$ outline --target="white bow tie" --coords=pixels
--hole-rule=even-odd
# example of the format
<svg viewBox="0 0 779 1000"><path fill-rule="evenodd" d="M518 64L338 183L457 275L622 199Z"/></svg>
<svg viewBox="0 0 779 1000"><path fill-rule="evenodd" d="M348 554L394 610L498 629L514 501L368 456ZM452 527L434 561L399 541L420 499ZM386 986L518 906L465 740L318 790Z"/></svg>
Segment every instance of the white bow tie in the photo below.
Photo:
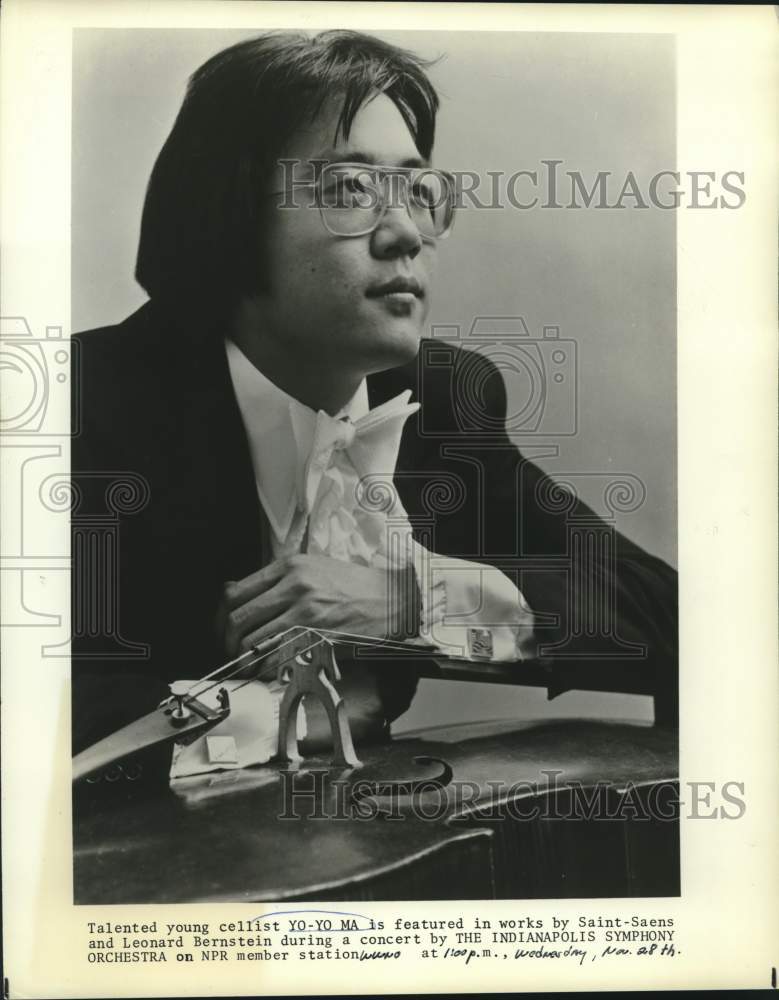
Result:
<svg viewBox="0 0 779 1000"><path fill-rule="evenodd" d="M393 478L404 424L408 417L419 410L421 404L408 402L412 391L407 390L398 396L373 409L355 422L348 417L334 418L322 411L318 411L311 452L302 472L302 482L298 484L299 502L307 514L311 513L324 474L333 461L334 452L344 451L361 479L374 474Z"/></svg>

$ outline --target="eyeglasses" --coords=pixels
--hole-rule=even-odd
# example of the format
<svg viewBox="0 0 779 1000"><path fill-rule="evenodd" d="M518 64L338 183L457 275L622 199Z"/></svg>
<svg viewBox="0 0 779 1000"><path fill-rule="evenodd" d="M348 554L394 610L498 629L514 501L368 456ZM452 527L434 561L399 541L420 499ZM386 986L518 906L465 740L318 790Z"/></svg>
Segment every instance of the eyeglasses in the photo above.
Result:
<svg viewBox="0 0 779 1000"><path fill-rule="evenodd" d="M314 189L314 202L318 208L325 228L334 236L355 237L369 234L378 227L389 208L405 207L423 239L430 240L444 238L452 231L456 193L454 177L447 172L427 167L394 167L360 163L339 162L324 164L313 182L294 182L294 188L306 187Z"/></svg>

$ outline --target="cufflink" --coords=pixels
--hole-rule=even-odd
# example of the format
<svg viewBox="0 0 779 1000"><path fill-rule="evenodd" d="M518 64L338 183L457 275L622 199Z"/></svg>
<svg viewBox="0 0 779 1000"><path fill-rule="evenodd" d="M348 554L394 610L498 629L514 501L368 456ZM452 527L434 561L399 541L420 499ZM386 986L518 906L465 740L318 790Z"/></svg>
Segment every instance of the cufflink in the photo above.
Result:
<svg viewBox="0 0 779 1000"><path fill-rule="evenodd" d="M467 632L467 636L469 655L472 659L491 660L493 656L493 637L490 629L482 628L468 628Z"/></svg>

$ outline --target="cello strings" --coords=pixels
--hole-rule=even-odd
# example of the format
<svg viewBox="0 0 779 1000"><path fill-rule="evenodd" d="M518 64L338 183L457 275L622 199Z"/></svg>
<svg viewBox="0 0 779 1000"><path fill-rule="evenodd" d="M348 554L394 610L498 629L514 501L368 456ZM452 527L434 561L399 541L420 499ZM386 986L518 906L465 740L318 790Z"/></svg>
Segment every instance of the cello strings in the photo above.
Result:
<svg viewBox="0 0 779 1000"><path fill-rule="evenodd" d="M319 640L301 650L294 651L288 656L281 660L278 666L282 667L298 656L304 654L310 650L319 646L326 641L320 637ZM243 681L243 683L239 684L233 689L233 693L237 692L243 687L252 682L256 679L250 677Z"/></svg>
<svg viewBox="0 0 779 1000"><path fill-rule="evenodd" d="M333 637L347 640L356 645L365 646L372 648L388 648L398 652L411 654L415 653L419 654L437 648L432 644L418 644L400 640L385 639L354 633L320 628L315 630L324 637Z"/></svg>
<svg viewBox="0 0 779 1000"><path fill-rule="evenodd" d="M220 665L202 677L193 682L192 686L186 692L187 697L191 696L194 689L197 685L205 682L219 675L219 679L226 679L234 674L226 674L222 673L235 664L239 664L249 656L258 652L257 646L255 646L226 663ZM243 664L236 669L241 669L245 666L251 666L253 662L249 664ZM172 696L170 696L164 700L163 704L168 702ZM274 641L272 637L268 642Z"/></svg>
<svg viewBox="0 0 779 1000"><path fill-rule="evenodd" d="M316 640L304 648L296 650L279 662L278 667L282 667L292 660L295 656L303 654L327 641L342 640L355 645L389 649L395 652L418 655L426 650L436 648L431 645L423 646L398 640L382 639L372 636L331 629L315 629L303 626L292 626L291 628L256 645L251 649L230 661L221 665L195 682L188 690L185 697L194 698L206 693L224 681L229 680L245 669L256 666L286 647L305 634L318 636ZM237 691L256 678L250 677L233 690ZM266 652L258 654L258 648L263 648L270 645ZM209 680L213 682L202 688L197 688ZM253 655L254 659L244 662L246 658Z"/></svg>
<svg viewBox="0 0 779 1000"><path fill-rule="evenodd" d="M294 626L273 639L277 639L295 631L295 635L291 636L283 642L275 645L264 654L256 655L254 648L231 661L219 667L204 677L193 683L186 693L186 698L193 698L206 693L224 681L229 680L246 668L254 666L264 661L273 653L286 647L302 634L313 631L300 626ZM196 691L197 686L215 677L212 683L203 688ZM320 637L319 641L299 652L305 652L317 645L325 639ZM293 653L279 664L280 666L288 662L297 653ZM255 653L255 658L246 663L239 662ZM235 668L227 673L221 672L234 665L238 664Z"/></svg>

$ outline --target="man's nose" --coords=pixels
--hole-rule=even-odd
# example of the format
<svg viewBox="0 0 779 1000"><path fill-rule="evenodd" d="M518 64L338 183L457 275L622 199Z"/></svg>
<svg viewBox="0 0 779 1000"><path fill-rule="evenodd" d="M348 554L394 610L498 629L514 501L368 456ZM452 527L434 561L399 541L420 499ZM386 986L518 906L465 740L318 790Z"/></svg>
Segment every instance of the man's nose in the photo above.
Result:
<svg viewBox="0 0 779 1000"><path fill-rule="evenodd" d="M411 218L406 205L402 199L399 203L388 205L379 224L372 234L371 247L373 255L380 259L389 259L402 256L406 256L412 259L418 254L422 247L423 241L417 226Z"/></svg>

